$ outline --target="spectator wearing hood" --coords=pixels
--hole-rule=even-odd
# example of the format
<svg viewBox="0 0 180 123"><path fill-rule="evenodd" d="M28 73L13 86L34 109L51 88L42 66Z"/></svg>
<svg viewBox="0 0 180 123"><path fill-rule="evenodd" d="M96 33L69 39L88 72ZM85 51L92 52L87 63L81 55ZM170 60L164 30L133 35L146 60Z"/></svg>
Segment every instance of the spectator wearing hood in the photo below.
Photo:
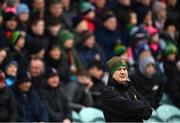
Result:
<svg viewBox="0 0 180 123"><path fill-rule="evenodd" d="M0 103L0 121L3 122L16 122L17 118L17 110L16 101L13 93L10 89L5 86L6 85L5 82L5 75L1 70L0 75L0 100L1 98Z"/></svg>
<svg viewBox="0 0 180 123"><path fill-rule="evenodd" d="M102 17L102 26L96 30L95 34L96 40L102 48L103 51L106 56L106 60L107 60L113 56L114 56L114 48L117 43L120 43L120 36L117 32L117 20L114 14L109 12L108 13L104 13L104 15Z"/></svg>
<svg viewBox="0 0 180 123"><path fill-rule="evenodd" d="M130 77L131 81L133 82L136 89L148 100L152 107L156 109L159 105L160 99L161 101L162 93L162 89L163 89L161 77L160 75L159 77L157 73L156 75L155 66L155 61L153 57L151 56L145 56L139 60L138 66L138 70L136 70L136 73Z"/></svg>
<svg viewBox="0 0 180 123"><path fill-rule="evenodd" d="M15 95L16 99L18 112L18 116L17 121L20 122L48 122L48 114L44 103L37 91L32 88L32 81L30 75L26 72L22 70L18 73L16 81L14 86L13 87L13 91Z"/></svg>
<svg viewBox="0 0 180 123"><path fill-rule="evenodd" d="M105 55L102 50L100 46L96 43L95 37L93 33L87 31L83 31L81 34L81 40L77 46L78 53L82 64L83 64L85 68L88 68L89 67L91 62L96 60L101 62L100 63L104 66L105 69Z"/></svg>
<svg viewBox="0 0 180 123"><path fill-rule="evenodd" d="M70 123L71 121L71 111L69 105L68 100L63 91L61 87L61 83L57 70L54 68L47 68L45 75L45 82L40 91L41 95L43 98L47 107L49 116L49 121L52 122L57 122Z"/></svg>
<svg viewBox="0 0 180 123"><path fill-rule="evenodd" d="M62 30L59 35L61 46L63 50L64 51L66 56L65 57L67 58L68 62L68 67L70 70L71 75L73 75L81 68L82 68L78 54L75 48L74 49L75 42L73 33L72 33L67 30Z"/></svg>

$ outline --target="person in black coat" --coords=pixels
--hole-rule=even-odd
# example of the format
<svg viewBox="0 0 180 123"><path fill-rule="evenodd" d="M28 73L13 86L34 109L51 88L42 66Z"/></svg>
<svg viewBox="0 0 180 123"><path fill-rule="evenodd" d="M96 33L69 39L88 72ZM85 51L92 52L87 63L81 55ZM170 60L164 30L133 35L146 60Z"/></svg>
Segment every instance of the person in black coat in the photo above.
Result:
<svg viewBox="0 0 180 123"><path fill-rule="evenodd" d="M139 66L136 73L131 76L130 77L130 78L134 85L137 90L148 100L152 107L156 109L159 105L159 103L162 97L163 82L162 77L164 76L159 76L156 70L155 69L155 61L153 57L151 56L147 56L145 57L140 59L138 66L139 64Z"/></svg>
<svg viewBox="0 0 180 123"><path fill-rule="evenodd" d="M151 116L152 110L151 106L149 104L132 85L128 80L128 76L127 65L126 61L121 59L118 57L113 57L112 59L108 61L108 66L110 73L109 79L107 87L103 90L101 97L102 108L104 113L105 119L108 122L143 122L143 120L146 120Z"/></svg>
<svg viewBox="0 0 180 123"><path fill-rule="evenodd" d="M16 101L14 95L10 89L5 87L5 76L3 72L0 72L0 122L16 122L17 116L17 112Z"/></svg>
<svg viewBox="0 0 180 123"><path fill-rule="evenodd" d="M48 110L49 117L49 121L52 122L59 122L70 123L71 121L71 111L69 105L68 100L62 89L60 85L60 79L57 70L54 68L47 68L45 75L45 82L43 86L40 90L40 93L45 102L46 105Z"/></svg>
<svg viewBox="0 0 180 123"><path fill-rule="evenodd" d="M17 104L18 114L17 121L20 122L48 122L48 114L44 103L40 96L36 90L32 88L32 84L30 75L26 72L22 71L18 73L17 78L15 83L16 83L12 88L16 98Z"/></svg>

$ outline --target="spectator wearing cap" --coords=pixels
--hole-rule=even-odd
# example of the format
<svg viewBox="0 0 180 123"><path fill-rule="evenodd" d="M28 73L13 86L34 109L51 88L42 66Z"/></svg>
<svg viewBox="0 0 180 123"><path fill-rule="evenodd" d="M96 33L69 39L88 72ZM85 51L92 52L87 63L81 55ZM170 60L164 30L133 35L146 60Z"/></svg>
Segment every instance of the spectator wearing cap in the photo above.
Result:
<svg viewBox="0 0 180 123"><path fill-rule="evenodd" d="M61 79L61 81L62 85L69 81L69 78L70 72L67 59L66 60L65 55L62 49L60 48L59 43L51 43L53 44L49 45L48 49L46 50L45 59L46 66L49 67L55 68L58 72Z"/></svg>
<svg viewBox="0 0 180 123"><path fill-rule="evenodd" d="M0 36L1 38L0 43L0 47L4 47L8 48L8 41L12 33L17 27L17 17L15 13L9 12L8 13L4 13L3 20L4 18L4 25L1 31L0 32Z"/></svg>
<svg viewBox="0 0 180 123"><path fill-rule="evenodd" d="M149 102L154 109L156 109L159 105L160 101L162 97L163 86L162 76L158 76L155 66L155 61L153 57L151 56L148 56L141 58L138 63L138 69L136 69L136 72L131 76L130 77L131 81L133 82L135 87Z"/></svg>
<svg viewBox="0 0 180 123"><path fill-rule="evenodd" d="M18 63L14 60L10 60L3 66L5 66L4 69L4 71L6 75L6 79L5 80L6 86L10 87L11 86L15 83L16 78L18 69Z"/></svg>
<svg viewBox="0 0 180 123"><path fill-rule="evenodd" d="M19 67L23 69L27 69L28 59L27 61L26 50L25 52L24 47L26 42L25 35L24 33L19 31L14 31L16 32L13 32L9 40L10 51L9 49L7 59L13 59L20 65Z"/></svg>
<svg viewBox="0 0 180 123"><path fill-rule="evenodd" d="M80 36L81 38L80 43L79 41L79 45L77 45L77 48L80 59L85 68L88 68L91 62L97 60L98 62L99 60L101 64L104 65L104 69L105 67L105 55L102 50L100 46L96 43L96 41L95 37L93 33L87 31L83 31Z"/></svg>
<svg viewBox="0 0 180 123"><path fill-rule="evenodd" d="M95 10L94 6L90 3L89 2L86 2L82 3L82 4L80 8L80 17L75 21L76 23L74 24L76 29L76 32L81 33L81 32L86 30L90 32L95 32L95 25L93 21L94 21L95 17Z"/></svg>
<svg viewBox="0 0 180 123"><path fill-rule="evenodd" d="M79 70L76 76L77 76L77 79L74 81L69 82L65 87L62 88L67 91L66 92L69 102L70 100L70 105L71 109L76 111L79 112L82 108L89 107L93 106L93 101L92 94L90 90L92 87L93 83L89 74L88 71L87 71L83 69L84 70Z"/></svg>
<svg viewBox="0 0 180 123"><path fill-rule="evenodd" d="M82 66L80 62L79 57L75 48L74 49L75 42L73 33L72 33L67 30L63 30L59 33L59 37L61 42L61 46L66 55L65 57L67 58L68 62L68 66L70 70L70 72L73 76Z"/></svg>
<svg viewBox="0 0 180 123"><path fill-rule="evenodd" d="M110 75L109 76L108 84L103 91L101 95L102 108L103 110L106 122L142 122L142 120L146 120L151 116L152 110L152 109L147 100L142 96L140 94L132 85L128 78L128 70L127 66L126 61L121 59L118 57L114 57L107 62L108 66Z"/></svg>
<svg viewBox="0 0 180 123"><path fill-rule="evenodd" d="M17 118L17 110L16 101L13 93L10 89L5 86L6 85L5 82L5 75L1 70L0 75L0 100L1 98L0 103L0 121L3 122L16 122Z"/></svg>
<svg viewBox="0 0 180 123"><path fill-rule="evenodd" d="M26 72L22 70L18 73L17 78L15 84L12 88L16 98L17 104L18 116L17 121L20 122L48 122L48 115L47 110L43 101L36 90L32 88L32 81L30 76L31 75Z"/></svg>
<svg viewBox="0 0 180 123"><path fill-rule="evenodd" d="M18 29L21 30L27 31L27 28L28 24L27 26L29 19L29 15L30 11L28 6L26 4L22 3L18 5L16 9L17 10L18 22Z"/></svg>
<svg viewBox="0 0 180 123"><path fill-rule="evenodd" d="M116 43L120 43L120 36L117 32L117 20L114 14L109 12L108 13L104 13L104 15L102 17L102 23L101 27L96 30L95 34L96 40L102 48L103 51L106 56L106 60L113 56L114 56L114 48L116 44Z"/></svg>
<svg viewBox="0 0 180 123"><path fill-rule="evenodd" d="M66 97L64 92L61 87L61 83L57 70L54 68L47 68L45 74L45 82L41 89L40 88L40 93L45 102L47 109L48 109L49 119L50 122L57 122L70 123L71 121L71 111L69 105L69 103L67 97Z"/></svg>

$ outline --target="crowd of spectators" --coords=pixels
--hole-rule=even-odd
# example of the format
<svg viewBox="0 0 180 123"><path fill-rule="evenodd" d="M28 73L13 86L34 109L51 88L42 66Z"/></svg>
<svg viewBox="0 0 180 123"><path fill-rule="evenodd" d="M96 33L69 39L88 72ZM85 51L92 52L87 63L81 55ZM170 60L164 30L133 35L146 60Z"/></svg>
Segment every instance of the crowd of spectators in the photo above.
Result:
<svg viewBox="0 0 180 123"><path fill-rule="evenodd" d="M72 122L71 111L73 110L77 112L86 107L93 107L101 109L101 104L99 97L106 84L108 75L106 63L112 56L118 56L127 60L130 79L138 91L150 102L151 106L155 109L159 106L163 94L166 93L172 101L174 106L180 107L180 57L179 20L179 0L1 0L0 3L0 121L48 122L57 121L68 123Z"/></svg>

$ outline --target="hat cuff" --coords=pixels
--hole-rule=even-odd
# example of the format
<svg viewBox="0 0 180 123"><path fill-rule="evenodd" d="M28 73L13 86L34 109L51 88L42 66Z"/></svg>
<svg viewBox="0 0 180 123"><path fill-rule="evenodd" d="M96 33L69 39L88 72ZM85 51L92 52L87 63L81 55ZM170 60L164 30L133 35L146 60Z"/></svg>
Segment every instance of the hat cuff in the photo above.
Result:
<svg viewBox="0 0 180 123"><path fill-rule="evenodd" d="M126 64L118 63L118 64L113 66L110 71L110 74L113 75L113 73L121 67L123 66L124 67L127 69L128 69L128 66Z"/></svg>

